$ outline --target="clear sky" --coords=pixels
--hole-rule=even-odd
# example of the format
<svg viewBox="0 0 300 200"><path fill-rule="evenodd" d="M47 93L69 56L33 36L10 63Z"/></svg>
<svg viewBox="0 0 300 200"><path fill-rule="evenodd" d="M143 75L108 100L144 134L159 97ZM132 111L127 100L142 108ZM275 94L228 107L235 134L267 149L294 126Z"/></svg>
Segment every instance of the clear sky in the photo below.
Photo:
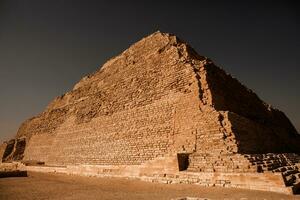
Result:
<svg viewBox="0 0 300 200"><path fill-rule="evenodd" d="M6 140L13 137L22 121L41 112L52 99L68 91L81 77L94 71L98 68L108 59L127 49L129 45L158 30L173 33L189 43L200 54L211 58L216 64L220 66L258 94L265 101L285 112L299 132L300 128L300 19L299 4L292 1L169 1L129 1L53 0L0 0L0 134L0 141Z"/></svg>

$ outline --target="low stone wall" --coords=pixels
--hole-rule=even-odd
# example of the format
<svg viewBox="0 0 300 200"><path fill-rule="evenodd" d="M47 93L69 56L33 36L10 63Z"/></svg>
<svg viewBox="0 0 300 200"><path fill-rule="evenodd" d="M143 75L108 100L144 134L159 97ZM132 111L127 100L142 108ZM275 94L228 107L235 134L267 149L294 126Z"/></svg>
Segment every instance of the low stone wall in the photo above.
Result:
<svg viewBox="0 0 300 200"><path fill-rule="evenodd" d="M13 171L17 170L24 167L23 166L21 163L15 162L11 162L13 163L0 163L0 171Z"/></svg>
<svg viewBox="0 0 300 200"><path fill-rule="evenodd" d="M146 167L138 165L134 166L120 166L78 165L76 166L66 166L62 167L46 166L22 166L21 168L29 171L53 173L63 173L71 175L77 175L101 177L120 177L138 179L146 181L170 184L193 184L210 187L212 186L225 187L231 187L255 190L269 191L288 194L292 194L292 189L286 187L281 173L222 173L196 172L198 173L184 171L175 173L164 173L163 171L160 173L148 173Z"/></svg>

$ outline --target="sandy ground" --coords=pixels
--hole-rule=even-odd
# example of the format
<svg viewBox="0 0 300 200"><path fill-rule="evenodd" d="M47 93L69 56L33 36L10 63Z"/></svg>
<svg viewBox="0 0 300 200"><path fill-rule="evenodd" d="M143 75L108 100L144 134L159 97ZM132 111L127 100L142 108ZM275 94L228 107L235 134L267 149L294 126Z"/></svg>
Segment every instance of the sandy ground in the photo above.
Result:
<svg viewBox="0 0 300 200"><path fill-rule="evenodd" d="M29 173L29 177L7 178L0 178L0 200L7 200L13 199L32 200L36 199L43 200L47 199L56 200L73 200L98 199L105 200L110 199L135 200L139 199L143 200L174 199L181 197L196 197L206 199L219 199L228 200L235 199L244 200L257 199L268 200L272 199L287 200L300 200L300 196L285 195L269 192L254 191L239 189L212 187L208 188L194 185L171 185L145 182L137 180L130 180L118 178L100 178L90 177L70 176L61 174Z"/></svg>

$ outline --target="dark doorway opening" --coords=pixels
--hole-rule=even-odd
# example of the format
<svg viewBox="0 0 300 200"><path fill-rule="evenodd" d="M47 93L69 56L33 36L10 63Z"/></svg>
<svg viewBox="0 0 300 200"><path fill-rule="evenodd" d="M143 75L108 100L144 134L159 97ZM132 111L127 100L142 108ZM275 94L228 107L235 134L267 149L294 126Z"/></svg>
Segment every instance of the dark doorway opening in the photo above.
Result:
<svg viewBox="0 0 300 200"><path fill-rule="evenodd" d="M182 171L187 170L187 169L189 165L189 154L187 153L178 153L177 156L178 161L179 171Z"/></svg>

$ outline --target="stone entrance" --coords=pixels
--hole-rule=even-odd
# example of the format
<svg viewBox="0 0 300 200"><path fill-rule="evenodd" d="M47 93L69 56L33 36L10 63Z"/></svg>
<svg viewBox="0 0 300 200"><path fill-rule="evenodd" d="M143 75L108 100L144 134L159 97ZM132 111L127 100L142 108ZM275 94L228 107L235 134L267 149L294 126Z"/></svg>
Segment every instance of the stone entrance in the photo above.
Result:
<svg viewBox="0 0 300 200"><path fill-rule="evenodd" d="M179 171L183 171L188 169L189 163L189 154L187 153L178 153L177 156L178 161L178 165Z"/></svg>

